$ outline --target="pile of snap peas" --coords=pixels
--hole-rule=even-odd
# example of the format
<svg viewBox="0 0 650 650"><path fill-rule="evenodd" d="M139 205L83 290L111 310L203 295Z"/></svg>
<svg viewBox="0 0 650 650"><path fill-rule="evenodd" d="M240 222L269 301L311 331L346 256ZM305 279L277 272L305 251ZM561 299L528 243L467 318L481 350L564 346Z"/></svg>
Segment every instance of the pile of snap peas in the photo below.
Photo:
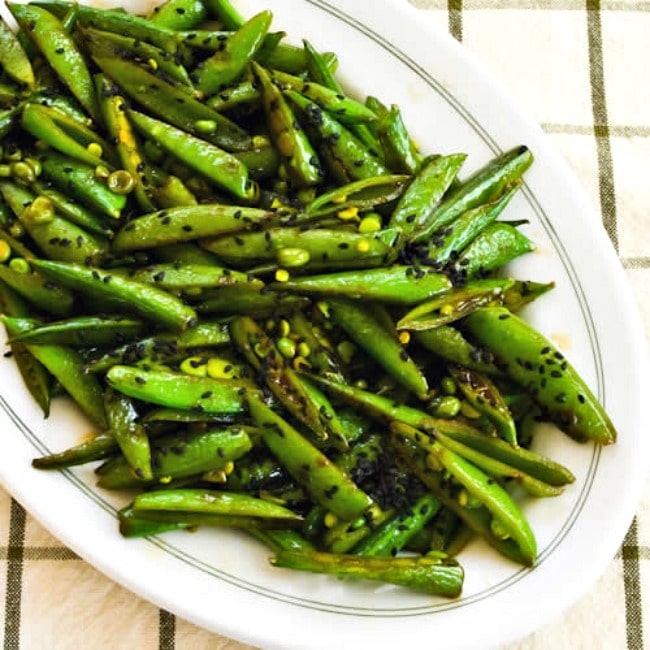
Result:
<svg viewBox="0 0 650 650"><path fill-rule="evenodd" d="M144 17L56 0L8 5L18 30L0 21L0 304L11 355L31 393L47 418L52 397L67 394L93 423L97 436L72 448L33 460L36 469L58 469L96 461L98 485L107 490L124 490L131 502L119 512L120 532L130 538L205 526L236 527L269 546L274 566L392 583L450 598L461 594L464 571L455 556L476 535L512 561L532 566L537 556L535 536L513 492L531 498L554 497L575 479L568 468L529 449L536 422L550 421L578 442L613 443L617 434L603 408L561 352L516 313L554 285L509 278L503 265L535 248L513 218L500 219L534 159L525 145L505 152L484 166L465 174L466 154L423 154L410 135L398 106L349 96L336 78L337 57L312 46L287 44L266 10L245 21L228 0L168 0Z"/></svg>

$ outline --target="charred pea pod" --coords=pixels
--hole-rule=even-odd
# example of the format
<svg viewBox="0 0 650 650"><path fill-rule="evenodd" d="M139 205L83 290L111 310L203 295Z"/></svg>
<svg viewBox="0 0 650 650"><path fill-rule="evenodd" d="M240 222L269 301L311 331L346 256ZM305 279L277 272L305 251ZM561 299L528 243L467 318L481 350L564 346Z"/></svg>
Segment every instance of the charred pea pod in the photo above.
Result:
<svg viewBox="0 0 650 650"><path fill-rule="evenodd" d="M246 66L260 48L269 29L272 18L271 11L265 10L252 17L223 42L223 47L210 57L199 64L194 72L197 88L209 95L214 94L223 86L237 79L243 72Z"/></svg>
<svg viewBox="0 0 650 650"><path fill-rule="evenodd" d="M512 539L516 544L524 561L528 564L532 564L536 557L537 551L535 538L529 524L518 506L511 497L500 485L481 470L427 435L410 426L400 423L393 423L390 428L394 435L404 437L410 440L426 454L426 466L434 472L447 472L466 492L467 499L473 497L490 512L498 529L503 528L502 539ZM466 500L460 496L461 501Z"/></svg>
<svg viewBox="0 0 650 650"><path fill-rule="evenodd" d="M200 0L165 0L167 1L155 7L148 17L148 21L160 27L177 31L188 29L192 29L204 21L207 15L207 10L205 4Z"/></svg>
<svg viewBox="0 0 650 650"><path fill-rule="evenodd" d="M504 440L514 446L518 446L516 426L511 413L500 392L490 379L477 371L459 366L449 365L448 370L460 390L471 405L478 411L488 417Z"/></svg>
<svg viewBox="0 0 650 650"><path fill-rule="evenodd" d="M317 83L339 94L344 95L343 89L337 79L328 57L317 51L307 40L303 40L303 45L306 61L306 66L309 78L314 80ZM367 148L372 155L379 156L380 152L380 147L375 137L366 124L362 123L348 125L350 129Z"/></svg>
<svg viewBox="0 0 650 650"><path fill-rule="evenodd" d="M84 376L82 359L78 353L72 349L64 346L52 345L34 345L26 344L27 350L55 377L81 409L95 425L103 429L106 427L106 419L104 410L102 392L99 382L94 378ZM10 337L15 337L36 327L41 323L32 319L16 318L1 316L3 322Z"/></svg>
<svg viewBox="0 0 650 650"><path fill-rule="evenodd" d="M479 505L479 501L471 502L463 497L459 499L462 489L459 484L445 479L443 472L432 470L428 464L426 454L408 437L392 432L390 441L399 465L412 472L436 495L445 507L455 513L467 527L480 536L497 551L509 559L522 564L530 564L530 559L525 557L516 541L512 538L495 534L492 525L493 515L484 505Z"/></svg>
<svg viewBox="0 0 650 650"><path fill-rule="evenodd" d="M406 587L420 592L452 598L458 597L461 593L464 575L462 567L455 561L444 556L406 557L397 558L387 557L362 557L355 555L343 555L313 551L291 551L281 550L270 560L274 566L319 573L331 574L340 577L380 581Z"/></svg>
<svg viewBox="0 0 650 650"><path fill-rule="evenodd" d="M130 342L109 351L98 358L90 360L85 367L88 372L104 372L114 365L125 365L134 364L144 360L156 361L180 355L193 348L205 348L223 346L228 344L230 340L226 324L215 322L202 322L180 333L163 333L146 338Z"/></svg>
<svg viewBox="0 0 650 650"><path fill-rule="evenodd" d="M578 441L592 440L600 444L610 444L616 440L616 431L605 411L584 381L556 347L544 336L520 318L504 308L491 307L478 310L463 320L463 329L476 341L490 350L495 355L497 364L504 373L528 391L537 403L559 428Z"/></svg>
<svg viewBox="0 0 650 650"><path fill-rule="evenodd" d="M45 418L49 417L51 396L51 376L45 368L29 351L24 345L15 341L10 342L11 352L26 387L43 412ZM20 296L16 293L4 282L0 281L0 312L10 317L23 318L29 316L28 308Z"/></svg>
<svg viewBox="0 0 650 650"><path fill-rule="evenodd" d="M429 272L410 266L399 265L359 271L345 271L334 274L326 274L310 276L303 276L283 282L269 284L269 290L288 291L305 295L336 296L362 300L377 300L388 303L409 305L419 303L451 288L451 283L446 275Z"/></svg>
<svg viewBox="0 0 650 650"><path fill-rule="evenodd" d="M287 526L298 526L301 521L301 517L290 510L279 505L251 496L223 491L196 489L168 489L148 492L137 495L133 503L134 514L138 515L142 511L172 513L191 513L209 515L219 515L235 517L272 520L280 528Z"/></svg>
<svg viewBox="0 0 650 650"><path fill-rule="evenodd" d="M33 5L22 5L11 3L9 7L17 22L44 56L59 78L69 89L94 120L99 120L99 113L91 77L85 61L72 38L66 31L58 18L44 8Z"/></svg>
<svg viewBox="0 0 650 650"><path fill-rule="evenodd" d="M485 228L461 253L451 266L450 273L465 279L484 275L501 267L520 256L534 250L534 244L522 233L516 227L504 222L496 222Z"/></svg>
<svg viewBox="0 0 650 650"><path fill-rule="evenodd" d="M261 93L263 106L270 134L276 148L282 158L291 183L297 188L313 186L323 181L323 175L318 158L305 132L297 121L293 111L286 101L280 88L275 84L266 70L254 62L252 68Z"/></svg>
<svg viewBox="0 0 650 650"><path fill-rule="evenodd" d="M181 88L186 88L186 92L190 95L195 95L187 71L175 57L171 57L168 53L151 44L123 35L90 28L79 28L85 46L93 56L108 58L120 58L140 61L154 71L159 71L165 75L171 80L179 83ZM102 96L98 94L98 99Z"/></svg>
<svg viewBox="0 0 650 650"><path fill-rule="evenodd" d="M439 266L443 266L458 255L485 229L498 218L522 183L518 181L500 197L495 201L465 211L447 226L432 234L427 253L427 262Z"/></svg>
<svg viewBox="0 0 650 650"><path fill-rule="evenodd" d="M345 96L342 92L333 90L318 83L277 70L272 70L271 75L274 81L284 89L290 89L300 94L335 116L337 120L343 124L348 125L368 122L378 118L372 111L363 104Z"/></svg>
<svg viewBox="0 0 650 650"><path fill-rule="evenodd" d="M313 404L317 407L321 424L327 435L327 439L335 449L344 450L349 449L349 443L346 436L345 428L328 398L321 390L302 376L296 376L296 379L306 393Z"/></svg>
<svg viewBox="0 0 650 650"><path fill-rule="evenodd" d="M226 489L239 492L244 491L257 493L262 490L274 490L290 487L294 481L274 457L249 455L240 459L236 462L232 472L228 474L225 485Z"/></svg>
<svg viewBox="0 0 650 650"><path fill-rule="evenodd" d="M35 83L34 73L29 58L23 49L13 32L2 18L0 18L0 67L8 75L16 81L29 87L33 87Z"/></svg>
<svg viewBox="0 0 650 650"><path fill-rule="evenodd" d="M165 484L173 480L200 475L205 472L223 468L229 463L243 456L251 449L252 445L249 435L250 428L233 426L192 434L177 434L158 438L152 443L150 460L152 471L147 477L133 470L126 455L109 460L97 470L99 486L108 489L121 489L161 483Z"/></svg>
<svg viewBox="0 0 650 650"><path fill-rule="evenodd" d="M212 144L189 135L178 129L140 113L129 111L128 115L136 128L186 164L238 198L248 202L255 202L259 192L258 186L248 178L248 170L236 157Z"/></svg>
<svg viewBox="0 0 650 650"><path fill-rule="evenodd" d="M345 216L350 213L357 217L358 210L367 210L386 203L393 201L401 195L409 178L405 175L390 175L365 178L333 189L319 196L306 206L306 214L315 217L319 217L336 214Z"/></svg>
<svg viewBox="0 0 650 650"><path fill-rule="evenodd" d="M28 190L14 183L2 182L0 186L0 192L40 250L49 258L66 262L97 262L108 252L108 242L84 230L75 224L57 215L49 199L37 197Z"/></svg>
<svg viewBox="0 0 650 650"><path fill-rule="evenodd" d="M387 330L365 307L361 307L350 301L340 300L329 300L329 313L333 322L344 330L351 339L364 350L393 377L402 385L419 397L425 396L428 391L427 380L398 339L396 332Z"/></svg>
<svg viewBox="0 0 650 650"><path fill-rule="evenodd" d="M73 303L73 296L70 291L51 281L40 273L30 270L24 273L18 271L4 264L0 264L0 280L5 283L18 294L39 310L58 316L65 316L71 313Z"/></svg>
<svg viewBox="0 0 650 650"><path fill-rule="evenodd" d="M398 106L392 105L385 115L380 115L375 126L380 146L383 153L383 159L387 167L397 173L415 174L421 166L423 159L407 130Z"/></svg>
<svg viewBox="0 0 650 650"><path fill-rule="evenodd" d="M151 449L146 429L138 420L138 414L132 402L125 396L110 389L104 393L104 404L109 431L115 438L120 448L128 472L137 479L144 481L149 481L153 479Z"/></svg>
<svg viewBox="0 0 650 650"><path fill-rule="evenodd" d="M230 315L246 315L260 318L285 314L304 307L308 303L308 299L297 296L288 296L278 293L263 292L258 285L242 284L230 287L221 287L211 291L209 296L202 296L202 300L195 307L196 311L201 314Z"/></svg>
<svg viewBox="0 0 650 650"><path fill-rule="evenodd" d="M438 432L436 438L443 446L457 454L492 477L505 481L512 480L527 493L535 497L549 497L556 496L562 493L564 487L550 485L519 470L456 441Z"/></svg>
<svg viewBox="0 0 650 650"><path fill-rule="evenodd" d="M345 268L364 268L380 266L389 263L397 257L403 244L398 230L386 230L368 234L361 234L325 228L306 230L300 228L280 227L261 232L254 232L203 240L199 243L207 250L218 256L224 263L237 267L250 267L257 263L275 261L283 249L305 250L309 258L301 268L308 269Z"/></svg>
<svg viewBox="0 0 650 650"><path fill-rule="evenodd" d="M493 362L494 360L492 353L487 350L473 344L466 339L459 330L450 325L441 325L432 329L414 332L413 335L418 344L442 359L448 362L454 363L491 376L500 374Z"/></svg>
<svg viewBox="0 0 650 650"><path fill-rule="evenodd" d="M70 319L48 323L20 335L11 341L36 345L66 345L75 347L107 346L130 338L134 338L143 332L145 327L141 321L114 316L81 316Z"/></svg>
<svg viewBox="0 0 650 650"><path fill-rule="evenodd" d="M238 126L217 112L187 94L186 90L169 83L159 76L151 73L134 63L116 58L108 58L96 56L94 59L103 72L109 77L128 95L149 111L182 131L229 151L238 151L250 149L252 145L252 138Z"/></svg>
<svg viewBox="0 0 650 650"><path fill-rule="evenodd" d="M389 175L390 171L378 159L374 158L366 146L355 136L315 103L293 91L289 90L284 93L294 104L298 106L307 122L318 135L323 159L336 179L342 183L348 183L352 181L375 176Z"/></svg>
<svg viewBox="0 0 650 650"><path fill-rule="evenodd" d="M424 223L443 197L456 177L466 158L466 154L454 154L446 156L432 156L424 161L415 177L405 191L390 219L390 226L402 228L409 238Z"/></svg>
<svg viewBox="0 0 650 650"><path fill-rule="evenodd" d="M420 226L412 239L414 243L426 242L430 239L434 232L450 223L467 210L485 203L496 201L514 182L518 181L533 162L533 155L527 147L521 146L501 154L466 179L451 192L446 197L429 215L424 223Z"/></svg>
<svg viewBox="0 0 650 650"><path fill-rule="evenodd" d="M425 527L439 511L441 506L440 501L432 494L426 493L414 502L408 508L389 519L353 548L353 554L368 557L395 556L408 543L410 539Z"/></svg>
<svg viewBox="0 0 650 650"><path fill-rule="evenodd" d="M143 215L132 220L117 233L113 242L113 249L117 251L137 250L228 234L235 232L250 230L267 224L271 226L277 218L274 212L255 208L217 204L203 204L205 205L187 206L167 209Z"/></svg>
<svg viewBox="0 0 650 650"><path fill-rule="evenodd" d="M273 454L300 485L311 495L313 499L342 520L348 521L364 515L372 519L377 509L371 498L361 490L325 456L276 413L258 399L249 396L248 407L252 417L261 430L264 442Z"/></svg>
<svg viewBox="0 0 650 650"><path fill-rule="evenodd" d="M103 219L99 217L86 207L57 190L46 186L47 185L38 181L31 185L31 189L40 196L48 199L54 207L54 209L58 214L88 231L109 239L113 237L114 233L112 229L107 225Z"/></svg>
<svg viewBox="0 0 650 650"><path fill-rule="evenodd" d="M20 113L20 107L13 107L5 110L0 110L0 138L5 138L11 131L18 120Z"/></svg>
<svg viewBox="0 0 650 650"><path fill-rule="evenodd" d="M180 266L176 263L168 263L166 264L156 264L131 271L129 277L137 281L155 285L164 289L174 291L182 291L199 288L207 288L229 286L244 283L249 285L262 287L263 283L258 280L250 280L246 274L214 265L187 264Z"/></svg>
<svg viewBox="0 0 650 650"><path fill-rule="evenodd" d="M63 451L51 454L38 458L32 459L32 467L39 469L61 469L96 461L103 460L114 455L120 450L117 441L113 435L109 433L100 433L90 439Z"/></svg>
<svg viewBox="0 0 650 650"><path fill-rule="evenodd" d="M318 439L324 440L328 439L328 433L323 424L323 418L320 411L321 404L316 403L302 382L277 349L273 342L251 317L241 316L232 320L229 325L230 336L235 347L257 371L262 373L262 377L269 389L291 414L306 425Z"/></svg>
<svg viewBox="0 0 650 650"><path fill-rule="evenodd" d="M201 412L222 414L239 413L243 411L246 392L258 392L250 387L248 382L218 379L207 377L192 376L170 371L154 370L147 370L137 367L121 365L115 365L108 370L106 377L108 384L120 392L139 400L163 406L186 410L197 410Z"/></svg>
<svg viewBox="0 0 650 650"><path fill-rule="evenodd" d="M145 18L133 15L123 11L115 10L108 10L83 4L80 4L77 9L77 21L84 25L92 24L97 29L124 35L153 44L172 55L177 52L179 41L175 31L155 24ZM74 5L74 3L58 0L45 0L38 3L57 16L62 17L66 15Z"/></svg>
<svg viewBox="0 0 650 650"><path fill-rule="evenodd" d="M514 280L504 279L495 279L493 280L477 280L463 287L450 289L431 300L419 304L400 319L397 324L397 329L413 330L418 331L431 329L457 321L473 311L486 305L497 303L501 300L503 295L513 284Z"/></svg>
<svg viewBox="0 0 650 650"><path fill-rule="evenodd" d="M80 292L94 299L104 298L121 304L127 310L136 313L158 325L166 326L175 331L181 331L196 324L197 318L193 309L174 296L156 287L131 280L126 277L87 266L42 260L32 260L33 266L67 287Z"/></svg>
<svg viewBox="0 0 650 650"><path fill-rule="evenodd" d="M48 144L49 146L67 156L93 166L103 165L108 166L114 162L111 150L103 139L82 123L56 109L27 102L23 109L21 126L36 138ZM97 150L98 154L92 153Z"/></svg>
<svg viewBox="0 0 650 650"><path fill-rule="evenodd" d="M449 548L450 542L458 530L463 525L457 514L452 510L443 506L438 512L435 517L428 542L429 550L446 552L449 556L453 556L457 553L450 552Z"/></svg>
<svg viewBox="0 0 650 650"><path fill-rule="evenodd" d="M149 213L156 209L147 189L151 182L146 173L146 164L143 158L134 132L125 112L126 105L124 98L119 95L117 89L108 81L104 75L98 74L95 79L99 104L107 131L113 142L122 167L129 173L134 181L134 195L141 208Z"/></svg>
<svg viewBox="0 0 650 650"><path fill-rule="evenodd" d="M49 151L38 158L42 166L43 175L48 179L62 192L78 200L92 210L96 210L114 219L119 219L123 210L126 206L127 198L124 194L119 194L111 191L105 180L96 178L95 168L56 153Z"/></svg>
<svg viewBox="0 0 650 650"><path fill-rule="evenodd" d="M207 413L197 410L192 411L166 407L160 407L149 409L142 419L143 422L152 425L159 423L163 425L206 423L231 424L234 423L236 418L234 414Z"/></svg>

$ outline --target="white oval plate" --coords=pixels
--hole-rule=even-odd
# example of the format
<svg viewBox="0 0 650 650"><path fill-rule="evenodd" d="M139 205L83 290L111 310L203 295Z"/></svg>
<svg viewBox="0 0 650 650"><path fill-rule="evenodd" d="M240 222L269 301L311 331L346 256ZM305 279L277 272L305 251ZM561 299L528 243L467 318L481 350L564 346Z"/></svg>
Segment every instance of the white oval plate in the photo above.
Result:
<svg viewBox="0 0 650 650"><path fill-rule="evenodd" d="M270 648L393 647L488 647L522 637L558 614L592 584L614 556L638 503L647 467L649 437L643 434L641 412L646 357L639 322L618 260L567 166L549 145L539 128L521 112L455 41L437 31L403 1L246 0L239 5L247 16L266 6L275 12L274 28L286 30L296 43L305 36L320 49L338 52L342 79L354 92L401 105L407 123L425 152L468 152L467 169L475 169L498 152L525 143L537 156L524 190L509 207L508 217L529 219L528 233L538 245L538 251L517 262L512 271L518 278L556 282L557 288L528 309L527 315L538 328L556 340L605 405L620 433L617 445L603 449L577 444L550 428L539 435L535 447L570 467L578 479L561 497L527 502L523 506L539 541L539 559L533 569L519 568L477 542L461 554L467 578L462 597L453 602L415 594L394 587L343 583L331 578L271 568L267 549L230 531L201 531L196 534L176 533L149 540L123 540L117 531L116 510L122 503L95 487L91 468L60 472L38 472L29 467L33 457L77 443L87 425L64 400L58 400L48 421L44 421L23 387L14 365L9 360L0 366L0 420L3 432L0 478L9 491L57 537L101 571L139 595L205 628L259 646Z"/></svg>

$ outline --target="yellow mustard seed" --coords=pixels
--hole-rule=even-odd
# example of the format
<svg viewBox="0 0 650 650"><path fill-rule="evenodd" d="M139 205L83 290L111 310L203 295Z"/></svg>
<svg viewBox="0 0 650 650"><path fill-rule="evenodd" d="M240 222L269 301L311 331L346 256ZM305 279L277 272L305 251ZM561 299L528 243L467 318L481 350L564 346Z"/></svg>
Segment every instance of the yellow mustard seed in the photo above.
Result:
<svg viewBox="0 0 650 650"><path fill-rule="evenodd" d="M356 249L358 252L363 253L368 252L370 248L370 243L366 240L362 240L357 244Z"/></svg>
<svg viewBox="0 0 650 650"><path fill-rule="evenodd" d="M351 206L339 211L337 214L338 217L343 220L348 220L358 218L358 207Z"/></svg>
<svg viewBox="0 0 650 650"><path fill-rule="evenodd" d="M346 196L348 195L339 195L341 196L337 196L332 199L332 203L337 204L342 204L346 202L348 197Z"/></svg>
<svg viewBox="0 0 650 650"><path fill-rule="evenodd" d="M155 72L158 68L158 64L156 60L152 58L148 58L147 62L148 67Z"/></svg>
<svg viewBox="0 0 650 650"><path fill-rule="evenodd" d="M280 268L282 269L278 269L275 273L275 280L279 282L285 282L289 281L290 277L290 276L289 272L285 269Z"/></svg>
<svg viewBox="0 0 650 650"><path fill-rule="evenodd" d="M410 342L411 338L410 332L406 330L404 330L400 332L398 337L401 344L406 345Z"/></svg>
<svg viewBox="0 0 650 650"><path fill-rule="evenodd" d="M87 145L86 150L92 155L101 158L103 154L103 149L100 143L92 142Z"/></svg>
<svg viewBox="0 0 650 650"><path fill-rule="evenodd" d="M324 525L328 528L333 528L338 522L339 521L336 515L330 512L328 512L324 517L323 521Z"/></svg>
<svg viewBox="0 0 650 650"><path fill-rule="evenodd" d="M0 262L3 263L8 261L11 256L12 251L10 246L5 240L0 240Z"/></svg>
<svg viewBox="0 0 650 650"><path fill-rule="evenodd" d="M280 337L288 337L291 332L291 327L289 322L285 319L281 319L278 324L278 333Z"/></svg>
<svg viewBox="0 0 650 650"><path fill-rule="evenodd" d="M172 479L172 477L170 476L164 476L159 479L159 483L163 484L167 484L171 483Z"/></svg>
<svg viewBox="0 0 650 650"><path fill-rule="evenodd" d="M382 227L382 220L380 215L376 213L369 213L361 219L358 228L358 233L365 234L379 231Z"/></svg>

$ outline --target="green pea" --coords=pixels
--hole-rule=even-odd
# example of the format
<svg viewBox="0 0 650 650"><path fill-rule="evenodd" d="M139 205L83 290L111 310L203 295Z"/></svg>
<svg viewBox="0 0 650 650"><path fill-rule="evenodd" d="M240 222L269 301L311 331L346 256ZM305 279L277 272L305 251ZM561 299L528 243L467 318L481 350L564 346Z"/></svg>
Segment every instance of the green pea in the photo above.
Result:
<svg viewBox="0 0 650 650"><path fill-rule="evenodd" d="M213 120L206 119L197 120L194 124L195 128L198 133L206 135L210 135L216 132L217 128L217 123Z"/></svg>
<svg viewBox="0 0 650 650"><path fill-rule="evenodd" d="M295 342L291 339L287 337L282 337L277 340L276 343L278 349L282 355L286 358L293 358L296 353L296 346Z"/></svg>
<svg viewBox="0 0 650 650"><path fill-rule="evenodd" d="M10 165L4 164L0 164L0 178L5 177L3 178L7 178L11 176L11 169Z"/></svg>
<svg viewBox="0 0 650 650"><path fill-rule="evenodd" d="M293 268L302 266L306 264L310 261L310 255L307 250L299 248L283 248L278 251L277 256L278 264L284 267Z"/></svg>
<svg viewBox="0 0 650 650"><path fill-rule="evenodd" d="M113 193L123 195L128 194L134 190L136 185L136 182L132 175L126 170L118 170L109 174L107 181L107 186Z"/></svg>
<svg viewBox="0 0 650 650"><path fill-rule="evenodd" d="M31 184L36 180L36 176L31 166L27 163L23 161L18 161L11 164L11 174L16 181Z"/></svg>
<svg viewBox="0 0 650 650"><path fill-rule="evenodd" d="M510 536L506 529L500 520L493 518L490 522L490 529L493 535L499 539L505 540L509 538Z"/></svg>
<svg viewBox="0 0 650 650"><path fill-rule="evenodd" d="M454 395L457 390L456 385L454 381L451 377L444 377L441 381L440 387L443 393L447 395Z"/></svg>
<svg viewBox="0 0 650 650"><path fill-rule="evenodd" d="M30 264L23 258L13 258L9 263L9 267L15 272L23 274L27 274L31 272Z"/></svg>
<svg viewBox="0 0 650 650"><path fill-rule="evenodd" d="M43 224L51 222L54 218L55 214L53 202L49 198L42 196L38 196L26 209L21 218L27 223L38 224Z"/></svg>
<svg viewBox="0 0 650 650"><path fill-rule="evenodd" d="M448 395L439 399L436 404L434 411L434 414L438 417L448 419L455 417L461 410L461 402L458 398Z"/></svg>

